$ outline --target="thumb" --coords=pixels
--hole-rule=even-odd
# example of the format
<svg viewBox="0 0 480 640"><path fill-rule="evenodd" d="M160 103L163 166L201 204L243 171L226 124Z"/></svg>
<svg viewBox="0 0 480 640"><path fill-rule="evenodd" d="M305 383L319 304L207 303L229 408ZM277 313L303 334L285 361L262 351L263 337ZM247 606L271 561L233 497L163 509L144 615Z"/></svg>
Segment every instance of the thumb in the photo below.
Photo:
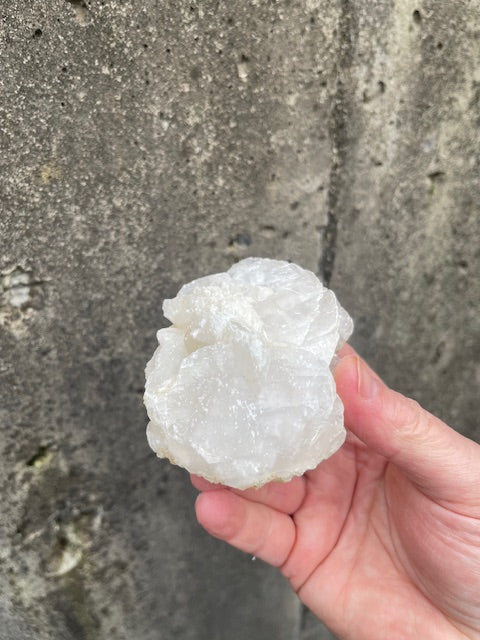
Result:
<svg viewBox="0 0 480 640"><path fill-rule="evenodd" d="M426 411L416 402L388 388L358 355L351 351L349 355L342 358L335 371L337 390L344 404L346 425L358 438L374 451L398 466L421 490L432 498L457 504L467 501L479 505L480 468L480 446L459 434L433 415Z"/></svg>

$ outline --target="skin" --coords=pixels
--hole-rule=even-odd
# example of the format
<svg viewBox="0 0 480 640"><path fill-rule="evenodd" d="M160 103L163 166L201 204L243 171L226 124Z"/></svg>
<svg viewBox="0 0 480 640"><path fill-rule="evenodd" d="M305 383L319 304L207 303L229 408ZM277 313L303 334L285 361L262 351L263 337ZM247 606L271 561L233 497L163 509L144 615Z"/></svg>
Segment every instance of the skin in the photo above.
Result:
<svg viewBox="0 0 480 640"><path fill-rule="evenodd" d="M480 638L480 445L464 437L409 399L389 389L350 347L344 347L335 374L337 390L344 404L348 437L340 451L314 469L287 483L271 483L261 488L240 491L213 484L192 475L193 484L200 492L195 505L198 522L212 535L279 568L303 602L343 640L410 640L414 638L469 639Z"/></svg>

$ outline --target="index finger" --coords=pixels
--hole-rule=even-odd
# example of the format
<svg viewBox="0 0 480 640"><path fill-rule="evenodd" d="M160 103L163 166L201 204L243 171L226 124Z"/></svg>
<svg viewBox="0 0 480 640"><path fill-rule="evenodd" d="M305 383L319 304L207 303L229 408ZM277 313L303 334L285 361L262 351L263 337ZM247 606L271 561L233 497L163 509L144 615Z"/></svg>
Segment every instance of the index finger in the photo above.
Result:
<svg viewBox="0 0 480 640"><path fill-rule="evenodd" d="M283 513L288 514L292 514L296 512L304 500L306 489L306 479L302 476L295 476L288 482L271 482L259 488L253 488L242 490L225 487L223 485L211 483L203 478L192 474L191 479L193 486L200 491L211 491L226 488L233 493L253 502L263 504Z"/></svg>

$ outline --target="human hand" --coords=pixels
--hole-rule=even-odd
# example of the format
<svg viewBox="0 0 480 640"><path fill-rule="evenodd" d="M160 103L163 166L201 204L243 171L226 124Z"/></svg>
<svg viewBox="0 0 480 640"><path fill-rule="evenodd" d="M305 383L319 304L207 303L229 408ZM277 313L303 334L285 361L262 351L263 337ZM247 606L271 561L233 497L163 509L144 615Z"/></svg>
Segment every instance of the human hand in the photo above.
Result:
<svg viewBox="0 0 480 640"><path fill-rule="evenodd" d="M348 428L347 440L340 450L313 470L287 483L271 483L259 489L240 491L212 484L201 478L192 476L193 485L202 492L196 500L197 520L209 533L279 568L303 602L341 638L356 640L388 640L480 638L480 445L460 435L411 400L389 389L350 348L345 347L335 373L337 389L345 408L345 422Z"/></svg>

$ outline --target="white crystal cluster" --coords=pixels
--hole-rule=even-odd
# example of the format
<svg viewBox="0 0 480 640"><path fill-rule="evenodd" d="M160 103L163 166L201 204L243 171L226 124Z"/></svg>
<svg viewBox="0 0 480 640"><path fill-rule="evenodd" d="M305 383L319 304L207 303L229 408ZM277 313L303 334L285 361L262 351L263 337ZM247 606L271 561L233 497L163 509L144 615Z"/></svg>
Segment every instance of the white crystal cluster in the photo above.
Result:
<svg viewBox="0 0 480 640"><path fill-rule="evenodd" d="M242 489L263 484L272 480L287 480L312 468L335 452L344 441L343 406L336 392L331 366L335 353L348 338L353 328L352 320L337 301L333 292L324 287L314 274L294 264L270 259L248 258L231 267L227 272L203 277L183 286L175 298L163 301L164 315L174 324L157 332L159 346L146 366L146 387L144 399L150 421L147 430L148 443L157 454L211 481Z"/></svg>

